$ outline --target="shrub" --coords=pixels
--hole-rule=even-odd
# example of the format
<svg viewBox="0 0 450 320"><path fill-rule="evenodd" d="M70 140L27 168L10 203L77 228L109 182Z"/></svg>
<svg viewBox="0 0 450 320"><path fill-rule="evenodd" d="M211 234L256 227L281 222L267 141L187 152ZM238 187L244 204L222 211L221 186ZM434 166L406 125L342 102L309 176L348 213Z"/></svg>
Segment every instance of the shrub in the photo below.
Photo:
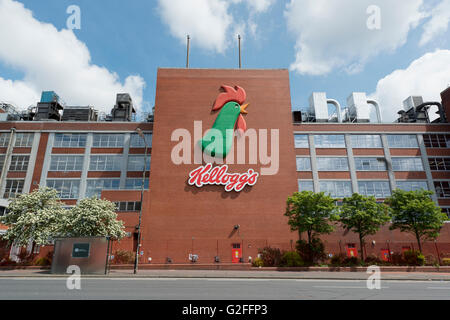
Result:
<svg viewBox="0 0 450 320"><path fill-rule="evenodd" d="M252 262L252 266L255 267L262 267L264 266L263 261L261 258L257 258Z"/></svg>
<svg viewBox="0 0 450 320"><path fill-rule="evenodd" d="M418 251L410 250L403 252L404 259L407 265L416 266L423 266L425 263L425 256Z"/></svg>
<svg viewBox="0 0 450 320"><path fill-rule="evenodd" d="M450 258L443 258L442 260L442 264L445 266L450 266Z"/></svg>
<svg viewBox="0 0 450 320"><path fill-rule="evenodd" d="M384 261L383 261L378 257L374 255L369 255L371 256L366 257L365 262L366 264L371 265L381 265L385 263Z"/></svg>
<svg viewBox="0 0 450 320"><path fill-rule="evenodd" d="M403 254L395 252L396 253L391 254L391 260L392 264L397 265L405 265L406 263Z"/></svg>
<svg viewBox="0 0 450 320"><path fill-rule="evenodd" d="M330 261L331 265L334 266L338 266L342 265L343 260L347 257L344 254L340 253L341 254L337 254L333 255Z"/></svg>
<svg viewBox="0 0 450 320"><path fill-rule="evenodd" d="M122 250L117 250L114 255L113 264L134 264L135 260L135 253L130 251Z"/></svg>
<svg viewBox="0 0 450 320"><path fill-rule="evenodd" d="M8 257L9 258L4 259L0 262L0 266L13 266L17 264L16 262L12 260Z"/></svg>
<svg viewBox="0 0 450 320"><path fill-rule="evenodd" d="M39 266L50 266L51 264L51 260L46 257L41 257L34 261L34 265Z"/></svg>
<svg viewBox="0 0 450 320"><path fill-rule="evenodd" d="M36 255L31 253L32 254L30 254L25 251L21 251L17 256L18 257L20 262L18 263L21 265L27 266L32 264L32 262L34 259Z"/></svg>
<svg viewBox="0 0 450 320"><path fill-rule="evenodd" d="M319 238L313 238L310 246L307 241L302 240L298 240L297 243L296 248L302 260L306 262L314 264L327 259L325 251L325 246Z"/></svg>
<svg viewBox="0 0 450 320"><path fill-rule="evenodd" d="M282 254L279 248L264 247L264 248L259 250L261 257L260 257L263 262L264 267L268 267L279 266L281 259Z"/></svg>
<svg viewBox="0 0 450 320"><path fill-rule="evenodd" d="M347 266L357 266L359 263L359 259L356 257L346 257L344 260L343 258L342 265Z"/></svg>
<svg viewBox="0 0 450 320"><path fill-rule="evenodd" d="M303 261L298 253L294 251L287 251L289 252L284 252L281 258L281 261L280 266L285 267L300 267L304 265Z"/></svg>

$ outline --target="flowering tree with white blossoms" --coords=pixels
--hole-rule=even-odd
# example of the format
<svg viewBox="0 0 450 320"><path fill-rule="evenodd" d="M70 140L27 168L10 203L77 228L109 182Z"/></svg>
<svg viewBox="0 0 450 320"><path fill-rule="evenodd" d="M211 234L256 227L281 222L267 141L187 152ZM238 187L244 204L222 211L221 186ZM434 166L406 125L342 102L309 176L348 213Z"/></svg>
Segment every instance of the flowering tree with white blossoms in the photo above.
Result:
<svg viewBox="0 0 450 320"><path fill-rule="evenodd" d="M51 242L52 238L60 235L63 218L66 214L66 210L63 208L63 204L59 201L57 191L50 188L44 187L27 194L20 195L11 202L8 207L9 213L0 218L0 222L9 228L2 237L3 239L20 246L25 246L32 240L39 245L45 245Z"/></svg>
<svg viewBox="0 0 450 320"><path fill-rule="evenodd" d="M73 237L97 236L110 237L113 239L120 239L126 236L124 229L123 221L117 220L115 204L107 200L94 198L82 199L77 206L66 212L68 213L64 216L63 229L64 236Z"/></svg>
<svg viewBox="0 0 450 320"><path fill-rule="evenodd" d="M3 239L20 246L26 246L31 239L38 245L45 245L51 243L53 238L60 237L106 236L116 239L122 239L125 235L123 221L117 220L117 215L115 211L115 205L110 201L93 198L81 200L77 206L68 210L63 208L63 203L59 201L57 191L51 188L46 187L42 187L32 193L20 195L11 202L8 207L9 213L0 218L0 222L9 228L2 237Z"/></svg>

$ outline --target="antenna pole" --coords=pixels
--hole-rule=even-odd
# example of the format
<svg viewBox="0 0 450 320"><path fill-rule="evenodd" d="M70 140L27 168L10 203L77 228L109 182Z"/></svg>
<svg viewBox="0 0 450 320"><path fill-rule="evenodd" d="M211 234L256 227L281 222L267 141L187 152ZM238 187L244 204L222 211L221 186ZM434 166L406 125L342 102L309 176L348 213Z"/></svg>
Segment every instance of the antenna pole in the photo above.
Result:
<svg viewBox="0 0 450 320"><path fill-rule="evenodd" d="M189 68L189 61L190 45L190 37L191 36L187 35L187 51L186 64L186 68Z"/></svg>
<svg viewBox="0 0 450 320"><path fill-rule="evenodd" d="M238 33L239 52L239 69L243 68L242 67L241 51L241 37Z"/></svg>

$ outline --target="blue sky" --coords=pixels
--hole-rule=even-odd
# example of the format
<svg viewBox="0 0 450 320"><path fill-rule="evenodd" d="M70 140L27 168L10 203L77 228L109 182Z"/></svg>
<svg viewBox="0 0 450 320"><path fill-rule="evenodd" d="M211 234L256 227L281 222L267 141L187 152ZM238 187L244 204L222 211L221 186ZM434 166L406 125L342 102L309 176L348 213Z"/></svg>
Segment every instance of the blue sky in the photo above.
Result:
<svg viewBox="0 0 450 320"><path fill-rule="evenodd" d="M177 18L167 23L167 19L181 14L169 5L177 1L120 0L98 1L90 0L21 0L25 7L32 11L35 21L52 24L59 31L66 28L66 21L69 16L66 12L68 5L78 5L81 10L81 30L74 30L75 37L86 46L91 57L90 63L103 68L119 76L117 83L123 85L126 77L139 75L145 83L142 95L142 108L146 110L153 106L156 84L156 72L158 67L185 67L185 42L173 29L184 23L186 32L192 35L190 66L194 68L236 68L238 64L236 32L243 32L243 68L290 68L292 107L307 107L310 94L314 91L325 91L330 98L336 99L344 105L349 94L354 91L364 91L385 103L384 108L399 107L400 95L392 97L391 91L398 91L404 95L408 92L434 98L450 83L448 20L450 16L449 0L405 0L403 5L388 7L386 0L368 1L379 5L381 9L381 29L368 33L364 30L352 40L353 27L344 25L355 17L350 6L352 0L342 0L343 6L331 9L341 11L336 18L324 9L324 16L329 19L323 32L316 31L324 24L313 25L321 16L313 6L328 2L324 0L311 1L307 0L290 1L254 0L267 6L258 8L250 4L252 0L230 0L226 5L226 16L232 18L230 25L222 30L225 38L219 49L213 47L199 26L190 27L190 23ZM28 63L14 60L9 53L0 51L0 77L4 80L33 82L30 69L37 70ZM397 70L403 70L405 74L377 86L381 80ZM311 54L311 58L302 58L301 67L295 68L296 54L300 52L302 57L308 56L305 47ZM427 28L432 35L425 45L419 45ZM325 65L329 70L315 74L309 70ZM63 91L62 96L69 104L78 103L70 93L66 98ZM416 59L423 67L406 71ZM11 101L15 96L4 89L0 93L0 101L3 93ZM360 21L365 21L370 15L359 10ZM428 77L433 78L434 89L422 79ZM377 49L384 38L390 44L385 48ZM355 73L347 70L354 63L360 65ZM329 54L338 56L337 63L327 58L328 47ZM385 18L387 8L399 12ZM425 55L439 53L438 57L422 60ZM447 15L433 9L440 5L443 12L449 11ZM33 90L39 90L39 84L32 83ZM166 21L162 11L166 1ZM38 50L46 50L45 40ZM447 76L436 72L445 68ZM395 88L402 83L408 83L406 87ZM220 21L207 21L213 26ZM192 1L193 6L204 0ZM213 0L223 6L223 0ZM250 25L256 26L256 31L251 31ZM340 35L332 29L344 31ZM379 39L370 39L375 33ZM401 25L397 20L408 21ZM301 51L296 43L304 46ZM400 29L398 36L392 35ZM15 38L19 42L28 40ZM306 29L310 26L316 30ZM72 87L78 84L67 84Z"/></svg>

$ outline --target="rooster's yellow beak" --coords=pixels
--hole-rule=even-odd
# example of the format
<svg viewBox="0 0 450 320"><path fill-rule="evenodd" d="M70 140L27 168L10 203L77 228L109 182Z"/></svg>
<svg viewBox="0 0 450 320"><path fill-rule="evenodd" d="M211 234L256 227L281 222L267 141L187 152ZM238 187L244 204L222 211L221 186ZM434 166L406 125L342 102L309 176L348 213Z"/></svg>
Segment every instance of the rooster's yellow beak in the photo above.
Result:
<svg viewBox="0 0 450 320"><path fill-rule="evenodd" d="M242 105L240 109L240 113L247 114L248 112L247 113L246 108L250 105L248 104L244 104L246 105Z"/></svg>

